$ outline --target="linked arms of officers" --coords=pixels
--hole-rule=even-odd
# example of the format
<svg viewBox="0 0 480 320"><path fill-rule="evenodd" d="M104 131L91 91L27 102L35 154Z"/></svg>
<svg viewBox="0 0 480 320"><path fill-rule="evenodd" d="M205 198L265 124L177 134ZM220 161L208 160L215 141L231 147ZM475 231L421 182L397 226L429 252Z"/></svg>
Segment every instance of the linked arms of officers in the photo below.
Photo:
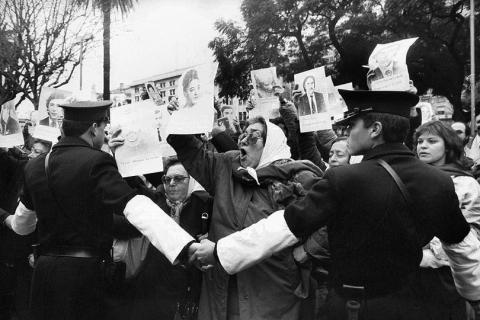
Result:
<svg viewBox="0 0 480 320"><path fill-rule="evenodd" d="M305 198L289 206L284 210L280 210L244 229L219 240L216 245L208 240L203 240L197 251L193 254L192 259L196 259L202 265L218 263L230 274L235 274L252 266L280 251L297 243L300 238L305 238L326 224L329 217L335 212L337 205L326 179L319 179Z"/></svg>

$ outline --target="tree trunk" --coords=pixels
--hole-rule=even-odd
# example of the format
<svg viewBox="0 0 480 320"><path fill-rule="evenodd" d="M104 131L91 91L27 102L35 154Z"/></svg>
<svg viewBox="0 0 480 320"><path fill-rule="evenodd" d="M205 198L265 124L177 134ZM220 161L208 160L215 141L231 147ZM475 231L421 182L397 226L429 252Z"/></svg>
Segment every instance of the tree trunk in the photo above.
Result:
<svg viewBox="0 0 480 320"><path fill-rule="evenodd" d="M310 69L314 67L310 57L303 41L303 40L301 32L302 31L297 32L295 37L299 46L303 59L308 68L310 68Z"/></svg>
<svg viewBox="0 0 480 320"><path fill-rule="evenodd" d="M341 16L337 16L328 22L328 29L329 37L333 45L339 54L341 59L345 59L346 53L345 51L339 42L335 31L336 25L340 17Z"/></svg>
<svg viewBox="0 0 480 320"><path fill-rule="evenodd" d="M111 11L111 0L102 0L103 25L103 47L104 51L103 72L103 100L110 100L110 25L111 15L110 17Z"/></svg>

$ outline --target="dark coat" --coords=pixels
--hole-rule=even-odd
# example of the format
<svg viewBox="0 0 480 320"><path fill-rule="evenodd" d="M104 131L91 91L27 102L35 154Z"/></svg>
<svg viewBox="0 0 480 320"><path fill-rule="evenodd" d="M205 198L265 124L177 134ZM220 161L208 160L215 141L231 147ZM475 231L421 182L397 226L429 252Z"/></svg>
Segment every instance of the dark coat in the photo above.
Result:
<svg viewBox="0 0 480 320"><path fill-rule="evenodd" d="M142 319L148 320L158 319L173 320L177 309L177 303L183 304L187 298L196 303L197 307L199 302L202 275L201 272L192 265L186 268L179 266L172 266L170 262L155 248L150 243L146 258L137 275L132 281L133 298L132 305L131 319L137 319L140 314ZM207 213L211 216L212 206L212 198L204 191L197 191L192 194L180 213L180 225L190 234L194 237L206 232L202 226L202 221L201 217L202 213ZM170 210L166 203L165 197L158 197L156 202L167 214Z"/></svg>
<svg viewBox="0 0 480 320"><path fill-rule="evenodd" d="M109 154L93 148L82 139L74 137L64 137L54 146L49 160L50 182L54 196L48 186L45 171L45 154L27 162L25 169L24 192L20 200L26 207L36 212L38 237L42 250L48 251L51 247L84 247L108 253L112 245L113 213L123 212L127 202L137 194L122 178L117 169L115 161ZM99 259L58 258L41 255L38 260L33 277L31 301L32 311L38 319L90 319L103 318L105 311L105 291Z"/></svg>
<svg viewBox="0 0 480 320"><path fill-rule="evenodd" d="M299 98L297 105L298 107L298 112L299 116L303 116L312 114L311 110L310 109L310 105L308 99L310 98L305 94ZM316 92L314 92L315 104L316 102L317 109L317 113L319 113L327 111L326 106L324 99L323 94Z"/></svg>
<svg viewBox="0 0 480 320"><path fill-rule="evenodd" d="M112 213L117 212L122 212L126 204L136 193L122 178L119 173L114 159L109 154L93 148L80 138L66 137L53 147L49 162L50 178L50 183L55 195L51 193L47 183L44 164L46 155L42 155L30 161L25 168L25 182L24 193L20 200L28 208L36 211L38 220L37 224L40 244L45 247L56 246L76 246L107 250L111 248L113 239L112 234ZM60 210L54 199L58 199Z"/></svg>
<svg viewBox="0 0 480 320"><path fill-rule="evenodd" d="M451 178L439 170L421 162L403 144L383 144L369 151L360 164L330 169L313 187L311 192L302 200L286 208L285 219L290 229L298 237L306 236L322 226L327 225L332 259L332 275L331 280L334 287L338 287L344 284L363 285L371 295L393 292L404 286L410 276L418 271L422 255L422 248L435 236L446 243L457 243L463 240L470 229L459 208L458 201ZM377 159L382 159L389 163L404 182L412 198L415 212L410 212L397 186L391 176L378 164Z"/></svg>
<svg viewBox="0 0 480 320"><path fill-rule="evenodd" d="M249 180L237 170L240 166L238 150L220 154L205 152L200 142L189 135L170 135L168 141L176 151L179 159L187 170L214 198L213 212L209 232L209 239L215 242L232 233L243 229L268 216L295 198L287 196L293 188L297 189L299 184L306 185L312 180L307 178L305 182L273 190L268 187L272 180L285 181L297 175L302 170L310 173L320 171L315 166L297 162L277 166L273 165L257 170L261 186ZM303 298L298 289L302 284L300 268L293 259L292 248L287 248L256 265L231 277L218 265L204 274L199 314L199 320L223 320L227 318L228 286L236 279L240 319L274 319L293 320L300 319ZM317 169L311 171L312 166Z"/></svg>

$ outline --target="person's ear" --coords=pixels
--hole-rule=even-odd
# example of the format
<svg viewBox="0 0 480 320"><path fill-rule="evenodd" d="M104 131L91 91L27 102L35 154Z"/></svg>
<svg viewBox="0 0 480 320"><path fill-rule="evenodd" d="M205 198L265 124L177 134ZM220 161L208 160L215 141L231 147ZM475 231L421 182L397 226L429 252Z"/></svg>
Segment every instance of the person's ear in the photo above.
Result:
<svg viewBox="0 0 480 320"><path fill-rule="evenodd" d="M99 130L99 127L97 123L93 123L90 127L90 134L94 137L98 136L97 135L97 130Z"/></svg>
<svg viewBox="0 0 480 320"><path fill-rule="evenodd" d="M381 122L375 121L370 128L370 134L372 139L379 137L383 132L383 127Z"/></svg>

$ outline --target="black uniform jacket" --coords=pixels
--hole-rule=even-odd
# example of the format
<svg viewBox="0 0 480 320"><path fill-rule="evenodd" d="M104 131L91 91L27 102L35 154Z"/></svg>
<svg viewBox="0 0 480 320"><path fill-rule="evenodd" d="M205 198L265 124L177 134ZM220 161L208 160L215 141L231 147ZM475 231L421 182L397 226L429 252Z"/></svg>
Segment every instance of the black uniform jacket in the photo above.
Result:
<svg viewBox="0 0 480 320"><path fill-rule="evenodd" d="M291 231L298 237L304 237L312 233L320 227L327 225L332 259L333 281L335 285L348 284L363 285L374 290L388 291L388 287L399 287L409 274L418 269L422 256L422 248L434 235L449 244L461 242L469 231L469 226L461 213L451 178L436 168L420 162L408 148L401 144L383 144L369 151L361 163L349 166L330 169L313 187L304 200L295 203L285 209L285 219ZM407 187L413 201L413 211L408 209L406 203L392 177L378 164L377 159L383 159L392 166Z"/></svg>
<svg viewBox="0 0 480 320"><path fill-rule="evenodd" d="M82 247L104 250L108 250L112 245L112 213L122 213L128 201L136 195L135 191L124 181L119 173L114 159L109 154L93 148L82 139L74 137L64 137L53 147L49 162L50 184L53 194L48 186L45 171L45 154L30 161L25 168L25 174L24 193L21 198L21 202L29 209L36 211L38 221L37 226L39 241L44 248L61 246Z"/></svg>

